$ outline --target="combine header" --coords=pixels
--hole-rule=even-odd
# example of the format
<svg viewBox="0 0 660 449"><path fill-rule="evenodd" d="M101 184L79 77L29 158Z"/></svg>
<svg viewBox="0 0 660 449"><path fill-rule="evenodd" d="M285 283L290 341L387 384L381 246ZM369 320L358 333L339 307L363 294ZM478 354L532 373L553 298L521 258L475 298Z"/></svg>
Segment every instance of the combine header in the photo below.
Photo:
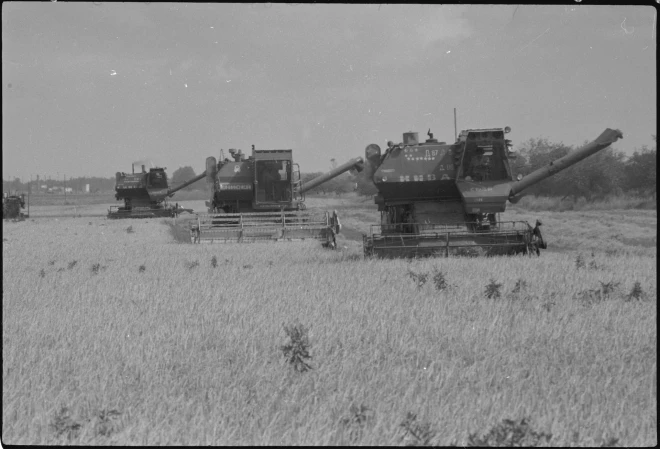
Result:
<svg viewBox="0 0 660 449"><path fill-rule="evenodd" d="M336 247L335 235L340 232L341 227L336 211L315 213L305 210L304 197L305 192L349 170L363 171L363 158L356 158L307 183L302 182L298 165L293 162L292 150L255 150L253 145L252 155L246 159L241 150L228 150L233 160L222 157L218 163L214 157L206 158L206 180L212 185L212 199L206 202L208 214L198 215L198 221L191 226L191 238L194 243L209 242L250 242L268 240L296 240L313 239L321 241L325 247Z"/></svg>
<svg viewBox="0 0 660 449"><path fill-rule="evenodd" d="M378 190L375 201L381 214L381 224L371 226L369 234L363 236L364 256L401 257L459 254L468 255L491 255L536 252L546 247L540 232L541 222L537 220L534 228L526 222L501 222L496 215L505 211L507 200L515 204L520 198L523 190L601 150L623 137L621 131L607 129L593 142L535 171L523 178L519 175L514 179L508 160L517 156L510 150L511 141L504 138L511 128L471 129L461 132L456 142L450 145L437 141L429 131L429 139L420 143L416 132L403 134L403 143L395 144L390 141L384 155L377 144L367 146L365 152L366 175L371 178Z"/></svg>
<svg viewBox="0 0 660 449"><path fill-rule="evenodd" d="M116 172L116 200L124 200L124 206L110 206L107 217L111 219L130 218L172 217L184 211L192 213L192 209L185 209L174 206L168 205L167 198L173 196L175 192L205 177L205 172L174 188L168 188L167 176L164 168L150 168L147 173L143 164L142 173L135 173L133 167L133 173L128 174L121 172Z"/></svg>
<svg viewBox="0 0 660 449"><path fill-rule="evenodd" d="M21 194L20 196L16 194L10 194L5 192L3 195L3 219L9 219L21 221L30 216L21 212L21 209L25 209L25 194Z"/></svg>

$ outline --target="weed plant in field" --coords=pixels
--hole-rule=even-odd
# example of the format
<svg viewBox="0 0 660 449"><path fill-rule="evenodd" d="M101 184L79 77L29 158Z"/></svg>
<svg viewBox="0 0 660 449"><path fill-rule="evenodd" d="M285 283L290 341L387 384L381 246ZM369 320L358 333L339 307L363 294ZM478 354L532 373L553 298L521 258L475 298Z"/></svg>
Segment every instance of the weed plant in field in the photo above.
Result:
<svg viewBox="0 0 660 449"><path fill-rule="evenodd" d="M364 434L364 431L367 426L373 426L374 417L375 417L373 410L364 404L357 405L355 404L351 404L348 417L342 418L340 422L344 430L348 435L348 444L359 444Z"/></svg>
<svg viewBox="0 0 660 449"><path fill-rule="evenodd" d="M409 412L406 417L406 418L400 425L404 431L402 441L406 447L429 446L434 446L433 441L435 438L437 432L433 430L430 423L426 422L418 422L416 414Z"/></svg>
<svg viewBox="0 0 660 449"><path fill-rule="evenodd" d="M416 273L411 270L408 270L408 275L413 281L416 285L418 289L425 285L429 276L429 273Z"/></svg>
<svg viewBox="0 0 660 449"><path fill-rule="evenodd" d="M627 301L640 300L645 300L649 298L647 296L641 287L640 281L636 281L633 286L630 292L626 298Z"/></svg>
<svg viewBox="0 0 660 449"><path fill-rule="evenodd" d="M97 420L94 431L95 435L101 437L108 437L120 430L120 424L119 420L122 414L117 410L111 409L109 410L100 410L96 416Z"/></svg>
<svg viewBox="0 0 660 449"><path fill-rule="evenodd" d="M503 285L502 283L498 283L493 279L491 278L485 289L485 294L486 298L491 299L497 299L501 297L500 289Z"/></svg>
<svg viewBox="0 0 660 449"><path fill-rule="evenodd" d="M70 411L67 407L63 407L56 413L50 426L56 437L66 436L68 440L74 439L80 431L81 424L73 420L70 415Z"/></svg>
<svg viewBox="0 0 660 449"><path fill-rule="evenodd" d="M312 357L309 353L310 346L307 328L300 324L294 324L296 325L284 326L285 333L290 340L287 344L282 346L281 349L287 362L294 367L297 372L304 372L313 368L306 362L312 358Z"/></svg>
<svg viewBox="0 0 660 449"><path fill-rule="evenodd" d="M436 270L433 277L433 282L436 290L437 290L441 291L446 289L450 286L449 285L443 272L436 269Z"/></svg>
<svg viewBox="0 0 660 449"><path fill-rule="evenodd" d="M519 294L523 292L527 289L528 285L526 280L519 278L516 282L516 283L512 291L513 294Z"/></svg>
<svg viewBox="0 0 660 449"><path fill-rule="evenodd" d="M553 434L547 434L543 432L536 432L530 428L527 418L523 418L519 421L505 419L500 423L494 427L486 434L480 437L476 434L469 434L467 446L472 447L538 447L543 445L551 440Z"/></svg>

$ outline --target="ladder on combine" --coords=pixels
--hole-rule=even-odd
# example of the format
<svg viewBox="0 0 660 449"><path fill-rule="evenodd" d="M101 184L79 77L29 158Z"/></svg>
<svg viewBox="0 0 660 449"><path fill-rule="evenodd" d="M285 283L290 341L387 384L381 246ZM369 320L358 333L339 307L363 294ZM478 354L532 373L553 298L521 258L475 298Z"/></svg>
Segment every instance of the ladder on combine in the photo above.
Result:
<svg viewBox="0 0 660 449"><path fill-rule="evenodd" d="M341 227L336 213L323 212L315 214L307 211L284 211L280 212L268 212L225 214L198 214L196 223L191 223L191 242L196 243L242 243L264 241L294 241L310 239L321 241L324 246L332 247L336 246L335 237Z"/></svg>

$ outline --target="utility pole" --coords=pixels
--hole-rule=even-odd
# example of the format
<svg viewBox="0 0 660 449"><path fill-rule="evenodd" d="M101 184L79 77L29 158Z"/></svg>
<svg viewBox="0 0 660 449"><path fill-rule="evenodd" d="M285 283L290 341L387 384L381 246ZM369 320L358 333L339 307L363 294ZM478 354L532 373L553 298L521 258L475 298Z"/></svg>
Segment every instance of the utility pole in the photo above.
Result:
<svg viewBox="0 0 660 449"><path fill-rule="evenodd" d="M66 176L67 175L63 174L64 183L64 187L65 201L66 203Z"/></svg>
<svg viewBox="0 0 660 449"><path fill-rule="evenodd" d="M455 142L457 138L457 123L456 108L454 108L454 116L455 134Z"/></svg>

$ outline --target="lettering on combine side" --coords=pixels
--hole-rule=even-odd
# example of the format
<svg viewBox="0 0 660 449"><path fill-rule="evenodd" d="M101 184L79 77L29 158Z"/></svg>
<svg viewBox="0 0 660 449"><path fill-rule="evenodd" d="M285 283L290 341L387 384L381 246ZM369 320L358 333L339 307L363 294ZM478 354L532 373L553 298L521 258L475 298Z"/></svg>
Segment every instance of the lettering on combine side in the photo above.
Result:
<svg viewBox="0 0 660 449"><path fill-rule="evenodd" d="M491 187L473 187L468 190L473 192L480 191L491 191L494 189Z"/></svg>
<svg viewBox="0 0 660 449"><path fill-rule="evenodd" d="M220 190L251 190L252 186L249 184L220 184L219 186Z"/></svg>

